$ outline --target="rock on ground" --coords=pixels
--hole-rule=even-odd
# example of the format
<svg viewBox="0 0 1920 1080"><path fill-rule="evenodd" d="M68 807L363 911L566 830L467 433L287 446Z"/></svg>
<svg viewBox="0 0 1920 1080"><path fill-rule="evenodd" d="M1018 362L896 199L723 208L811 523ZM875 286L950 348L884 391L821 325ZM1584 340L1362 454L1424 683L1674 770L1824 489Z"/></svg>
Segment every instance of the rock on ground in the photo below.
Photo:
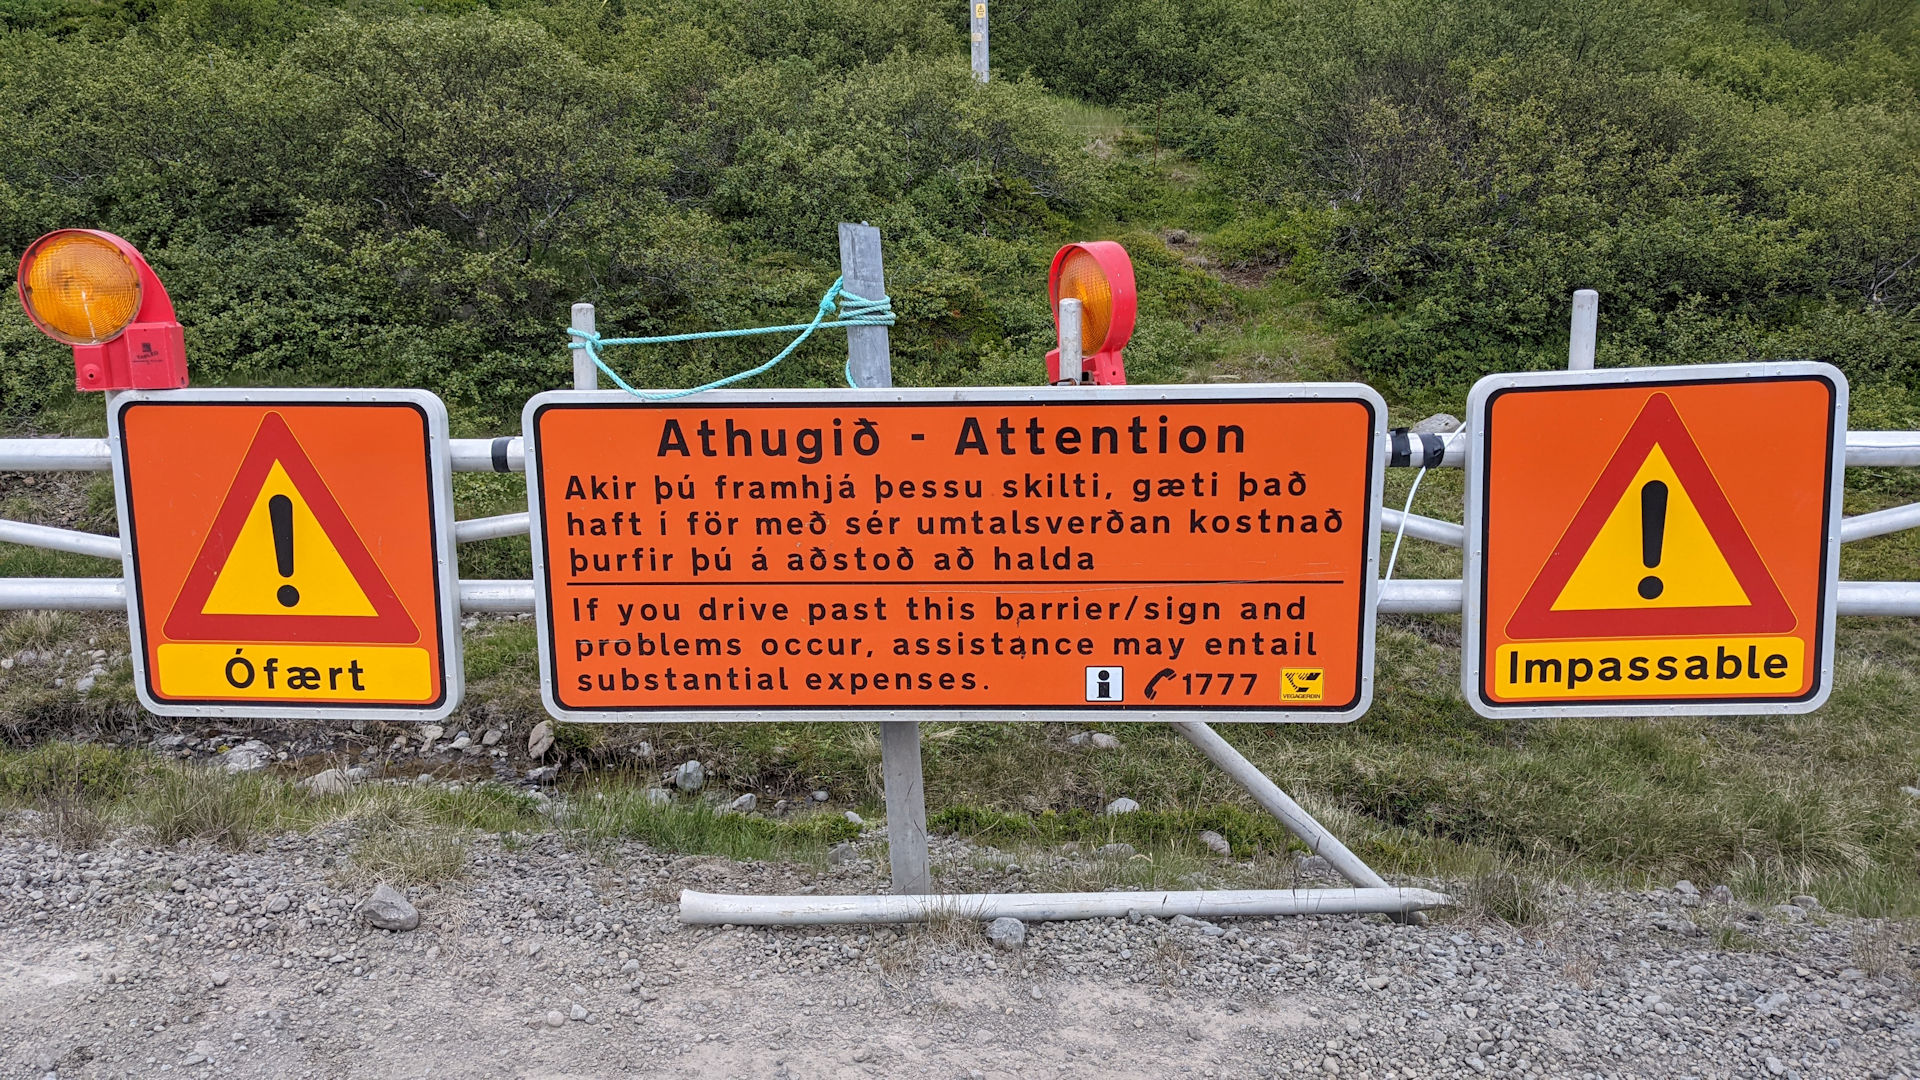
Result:
<svg viewBox="0 0 1920 1080"><path fill-rule="evenodd" d="M1021 947L1026 941L1026 926L1021 920L1009 917L1001 917L993 920L986 928L987 939L996 947L1009 950Z"/></svg>
<svg viewBox="0 0 1920 1080"><path fill-rule="evenodd" d="M689 760L678 767L674 772L672 780L674 786L683 792L691 793L700 791L705 784L706 773L702 764L696 760Z"/></svg>
<svg viewBox="0 0 1920 1080"><path fill-rule="evenodd" d="M397 890L386 884L379 884L361 906L361 912L366 921L376 928L395 931L412 931L420 925L420 914L411 902Z"/></svg>
<svg viewBox="0 0 1920 1080"><path fill-rule="evenodd" d="M327 796L345 794L351 786L346 773L340 769L334 768L313 775L296 782L297 786L316 796Z"/></svg>
<svg viewBox="0 0 1920 1080"><path fill-rule="evenodd" d="M530 731L527 744L528 758L535 760L541 759L554 743L554 733L551 721L543 720Z"/></svg>
<svg viewBox="0 0 1920 1080"><path fill-rule="evenodd" d="M220 759L225 770L230 773L248 772L262 769L274 759L274 754L270 747L258 740L247 740L239 745L232 747L223 754Z"/></svg>

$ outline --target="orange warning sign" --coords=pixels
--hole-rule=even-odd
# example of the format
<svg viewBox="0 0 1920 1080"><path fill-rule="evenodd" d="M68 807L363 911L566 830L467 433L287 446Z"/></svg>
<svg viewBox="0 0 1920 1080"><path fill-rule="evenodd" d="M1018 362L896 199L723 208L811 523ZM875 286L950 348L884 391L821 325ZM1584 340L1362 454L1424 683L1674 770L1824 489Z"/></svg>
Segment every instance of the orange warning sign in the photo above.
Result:
<svg viewBox="0 0 1920 1080"><path fill-rule="evenodd" d="M1474 391L1475 449L1471 456L1467 693L1478 709L1497 715L1659 711L1752 711L1815 707L1826 692L1837 558L1830 539L1839 514L1833 488L1844 446L1845 380L1831 367L1799 364L1491 377Z"/></svg>
<svg viewBox="0 0 1920 1080"><path fill-rule="evenodd" d="M459 678L447 517L444 411L436 398L412 391L199 392L129 396L116 402L113 417L123 533L130 538L130 598L141 696L154 711L177 714L441 716L457 703Z"/></svg>
<svg viewBox="0 0 1920 1080"><path fill-rule="evenodd" d="M757 718L757 710L819 710L826 718L959 712L1012 720L1054 710L1100 709L1126 720L1200 709L1227 719L1350 719L1369 697L1383 405L1365 386L1318 387L1142 388L1085 396L1052 390L711 394L689 403L641 404L623 395L552 392L529 403L526 424L545 688L549 709L571 719Z"/></svg>

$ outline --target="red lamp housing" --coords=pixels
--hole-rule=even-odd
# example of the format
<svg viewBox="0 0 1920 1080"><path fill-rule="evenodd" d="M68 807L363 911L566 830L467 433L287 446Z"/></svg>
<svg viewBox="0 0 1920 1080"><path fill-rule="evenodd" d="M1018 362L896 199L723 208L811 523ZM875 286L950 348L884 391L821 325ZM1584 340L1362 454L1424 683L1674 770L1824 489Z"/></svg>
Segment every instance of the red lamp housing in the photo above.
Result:
<svg viewBox="0 0 1920 1080"><path fill-rule="evenodd" d="M1050 301L1058 336L1061 298L1075 298L1082 302L1082 381L1098 385L1124 385L1127 381L1121 352L1134 330L1137 310L1137 293L1131 260L1122 246L1110 240L1068 244L1055 253L1049 276ZM1059 384L1059 350L1047 353L1049 384Z"/></svg>
<svg viewBox="0 0 1920 1080"><path fill-rule="evenodd" d="M183 331L166 290L138 250L119 236L99 230L61 229L38 238L23 253L17 281L18 294L31 322L49 337L74 347L76 388L82 391L182 388L188 384Z"/></svg>

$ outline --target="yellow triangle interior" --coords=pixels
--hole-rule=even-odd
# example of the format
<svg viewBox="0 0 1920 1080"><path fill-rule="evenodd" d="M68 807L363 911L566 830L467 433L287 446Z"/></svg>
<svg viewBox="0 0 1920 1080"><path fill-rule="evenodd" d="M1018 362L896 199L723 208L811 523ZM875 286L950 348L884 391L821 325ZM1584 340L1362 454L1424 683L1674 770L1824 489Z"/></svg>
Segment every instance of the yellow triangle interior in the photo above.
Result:
<svg viewBox="0 0 1920 1080"><path fill-rule="evenodd" d="M369 598L279 461L275 461L257 495L225 564L220 571L202 612L217 615L359 616L372 617L377 614ZM275 495L286 495L292 505L293 574L281 577L268 503ZM288 584L297 589L298 601L292 607L281 603L280 589Z"/></svg>
<svg viewBox="0 0 1920 1080"><path fill-rule="evenodd" d="M1554 603L1551 610L1639 610L1688 607L1749 607L1751 602L1659 444L1654 445ZM1664 481L1668 490L1664 534L1658 566L1646 567L1643 547L1642 490L1651 481ZM1640 587L1643 578L1657 576L1662 587L1654 599L1644 599Z"/></svg>

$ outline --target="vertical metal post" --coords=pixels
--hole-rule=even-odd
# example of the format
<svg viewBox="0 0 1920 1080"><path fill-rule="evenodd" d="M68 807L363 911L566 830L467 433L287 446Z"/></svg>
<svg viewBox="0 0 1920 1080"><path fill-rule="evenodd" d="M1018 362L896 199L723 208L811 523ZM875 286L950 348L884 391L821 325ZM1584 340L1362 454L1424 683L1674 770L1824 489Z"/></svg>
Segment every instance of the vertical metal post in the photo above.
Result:
<svg viewBox="0 0 1920 1080"><path fill-rule="evenodd" d="M972 0L970 24L971 32L971 64L974 78L984 84L989 80L989 54L987 0Z"/></svg>
<svg viewBox="0 0 1920 1080"><path fill-rule="evenodd" d="M1077 386L1082 383L1083 361L1083 302L1075 298L1064 298L1059 301L1058 345L1059 351L1058 377L1060 385Z"/></svg>
<svg viewBox="0 0 1920 1080"><path fill-rule="evenodd" d="M900 894L927 894L933 892L929 862L919 726L913 721L884 721L880 722L883 775L893 892ZM847 292L872 300L886 295L880 231L869 224L839 224L842 285ZM853 383L861 389L883 389L892 387L889 331L885 326L851 327L847 329L849 365Z"/></svg>
<svg viewBox="0 0 1920 1080"><path fill-rule="evenodd" d="M920 739L917 722L908 721L881 721L880 727L892 890L895 894L924 895L934 891L930 874Z"/></svg>
<svg viewBox="0 0 1920 1080"><path fill-rule="evenodd" d="M1569 355L1569 370L1590 370L1594 368L1597 333L1598 295L1594 289L1577 290L1573 298Z"/></svg>
<svg viewBox="0 0 1920 1080"><path fill-rule="evenodd" d="M573 388L577 390L598 390L598 371L584 345L577 342L572 345L573 371ZM571 328L591 333L596 330L596 316L594 304L588 303L575 303L571 309Z"/></svg>

